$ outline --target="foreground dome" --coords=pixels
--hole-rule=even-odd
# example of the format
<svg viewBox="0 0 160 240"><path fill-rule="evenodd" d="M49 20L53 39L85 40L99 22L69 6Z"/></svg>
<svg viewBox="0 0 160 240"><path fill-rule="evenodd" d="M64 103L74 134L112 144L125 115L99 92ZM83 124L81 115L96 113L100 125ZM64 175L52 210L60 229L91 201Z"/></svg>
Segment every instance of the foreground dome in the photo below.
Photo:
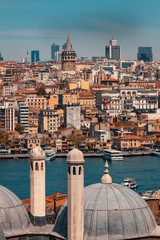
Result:
<svg viewBox="0 0 160 240"><path fill-rule="evenodd" d="M30 220L27 212L23 204L19 198L12 192L6 188L0 185L0 225L3 230L5 236L12 236L17 234L18 235L22 234L28 226L30 222Z"/></svg>
<svg viewBox="0 0 160 240"><path fill-rule="evenodd" d="M157 226L155 219L147 203L134 191L122 185L113 183L107 184L98 183L88 186L84 189L84 240L107 240L105 239L112 240L138 238L150 236L152 232ZM63 237L67 238L67 201L60 211L57 218L54 229L53 231L58 233Z"/></svg>

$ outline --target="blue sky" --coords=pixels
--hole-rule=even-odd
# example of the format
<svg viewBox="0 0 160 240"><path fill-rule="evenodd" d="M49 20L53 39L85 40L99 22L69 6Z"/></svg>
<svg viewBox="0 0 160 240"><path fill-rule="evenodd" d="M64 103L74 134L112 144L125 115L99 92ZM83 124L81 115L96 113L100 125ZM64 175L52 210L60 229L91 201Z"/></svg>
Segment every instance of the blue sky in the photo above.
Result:
<svg viewBox="0 0 160 240"><path fill-rule="evenodd" d="M160 61L160 16L159 12L160 4L160 0L133 0L85 0L0 0L0 51L5 60L21 60L26 54L27 50L30 51L36 49L40 50L40 56L41 60L46 60L50 59L50 49L52 42L61 45L66 41L68 31L69 31L72 44L78 56L104 56L104 46L107 45L112 36L115 38L122 47L122 57L128 59L136 59L137 51L138 46L152 46L155 60Z"/></svg>

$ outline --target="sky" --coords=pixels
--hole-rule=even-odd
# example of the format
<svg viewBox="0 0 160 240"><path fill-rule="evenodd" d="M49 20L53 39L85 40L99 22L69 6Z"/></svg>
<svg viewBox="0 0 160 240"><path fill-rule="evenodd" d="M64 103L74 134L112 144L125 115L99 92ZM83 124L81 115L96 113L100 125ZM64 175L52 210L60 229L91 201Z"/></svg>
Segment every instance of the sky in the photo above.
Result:
<svg viewBox="0 0 160 240"><path fill-rule="evenodd" d="M68 32L69 32L72 45L78 57L85 56L90 58L93 56L104 56L105 52L105 45L109 45L109 40L113 38L118 40L122 50L122 58L127 59L136 60L138 46L151 46L153 51L153 59L160 62L160 16L159 12L160 6L160 0L110 0L0 0L0 51L5 60L12 60L21 61L26 55L28 50L30 56L31 50L40 50L40 60L49 60L51 57L51 45L54 43L61 45L66 42Z"/></svg>

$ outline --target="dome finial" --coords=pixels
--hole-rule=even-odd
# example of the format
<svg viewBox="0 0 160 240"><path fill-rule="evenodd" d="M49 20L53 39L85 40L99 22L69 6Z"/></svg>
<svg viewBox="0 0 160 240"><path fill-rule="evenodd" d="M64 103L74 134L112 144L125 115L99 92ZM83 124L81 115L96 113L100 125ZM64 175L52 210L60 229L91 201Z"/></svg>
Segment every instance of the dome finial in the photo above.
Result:
<svg viewBox="0 0 160 240"><path fill-rule="evenodd" d="M109 174L109 169L108 171L109 166L107 161L106 159L105 165L105 169L103 177L101 179L101 183L105 184L108 183L112 183L112 179L110 175Z"/></svg>

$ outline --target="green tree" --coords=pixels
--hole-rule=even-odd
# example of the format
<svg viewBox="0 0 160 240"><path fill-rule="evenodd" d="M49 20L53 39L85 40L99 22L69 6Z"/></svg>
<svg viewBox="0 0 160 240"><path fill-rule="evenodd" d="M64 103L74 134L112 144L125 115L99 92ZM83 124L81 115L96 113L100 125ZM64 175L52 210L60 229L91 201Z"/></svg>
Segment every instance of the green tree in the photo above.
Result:
<svg viewBox="0 0 160 240"><path fill-rule="evenodd" d="M8 143L8 133L2 130L0 130L0 145L4 145Z"/></svg>
<svg viewBox="0 0 160 240"><path fill-rule="evenodd" d="M42 96L46 95L46 91L44 87L40 87L37 91L37 95L44 95Z"/></svg>
<svg viewBox="0 0 160 240"><path fill-rule="evenodd" d="M25 126L19 123L19 124L16 125L16 131L17 131L21 134L24 132L25 128Z"/></svg>
<svg viewBox="0 0 160 240"><path fill-rule="evenodd" d="M69 136L71 141L74 145L75 147L79 148L85 141L85 137L81 132L80 130L73 130L73 133Z"/></svg>

